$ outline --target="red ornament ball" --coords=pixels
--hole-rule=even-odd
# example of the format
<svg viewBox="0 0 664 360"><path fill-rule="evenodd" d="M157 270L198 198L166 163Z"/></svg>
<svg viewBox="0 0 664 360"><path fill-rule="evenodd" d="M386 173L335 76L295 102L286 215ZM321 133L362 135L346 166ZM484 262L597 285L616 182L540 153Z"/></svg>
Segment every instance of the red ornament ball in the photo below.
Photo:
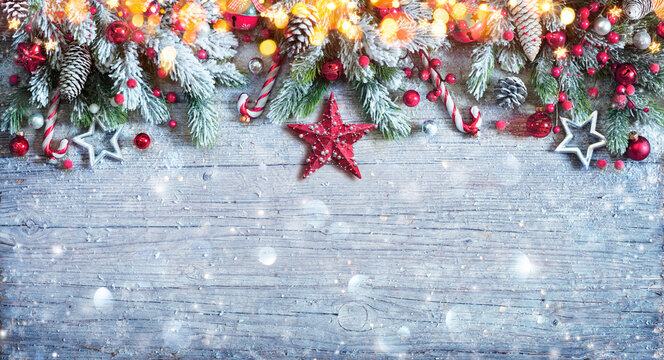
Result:
<svg viewBox="0 0 664 360"><path fill-rule="evenodd" d="M625 154L628 157L632 160L637 161L641 161L645 159L649 156L650 152L650 145L648 140L644 137L635 132L630 133L628 145Z"/></svg>
<svg viewBox="0 0 664 360"><path fill-rule="evenodd" d="M157 76L162 79L165 79L168 75L167 71L165 69L161 68L160 67L157 71Z"/></svg>
<svg viewBox="0 0 664 360"><path fill-rule="evenodd" d="M20 80L18 75L14 74L9 77L9 82L11 86L16 86L19 82Z"/></svg>
<svg viewBox="0 0 664 360"><path fill-rule="evenodd" d="M450 84L454 84L456 81L456 76L454 74L450 73L448 74L447 74L445 78L445 82L449 83Z"/></svg>
<svg viewBox="0 0 664 360"><path fill-rule="evenodd" d="M505 129L506 127L506 122L503 120L498 120L497 122L496 120L495 126L497 129L501 131Z"/></svg>
<svg viewBox="0 0 664 360"><path fill-rule="evenodd" d="M503 33L503 39L507 41L512 41L514 38L515 36L513 31L508 30Z"/></svg>
<svg viewBox="0 0 664 360"><path fill-rule="evenodd" d="M614 73L615 77L617 83L623 85L630 85L636 83L638 80L638 76L636 68L632 64L626 63L622 63L617 66Z"/></svg>
<svg viewBox="0 0 664 360"><path fill-rule="evenodd" d="M207 58L207 54L206 50L202 49L199 49L197 52L197 57L202 60L206 59Z"/></svg>
<svg viewBox="0 0 664 360"><path fill-rule="evenodd" d="M575 56L581 56L583 53L583 46L579 44L572 46L571 51L571 53Z"/></svg>
<svg viewBox="0 0 664 360"><path fill-rule="evenodd" d="M428 81L430 77L430 72L428 69L424 69L419 72L419 77L421 81Z"/></svg>
<svg viewBox="0 0 664 360"><path fill-rule="evenodd" d="M403 97L403 101L406 106L410 107L414 107L418 105L420 101L420 97L419 93L415 90L409 90L404 93Z"/></svg>
<svg viewBox="0 0 664 360"><path fill-rule="evenodd" d="M590 23L588 19L581 19L578 23L578 25L581 30L585 30L589 28Z"/></svg>
<svg viewBox="0 0 664 360"><path fill-rule="evenodd" d="M24 156L28 152L29 148L29 142L25 139L23 135L18 135L12 139L9 144L9 149L12 155L17 156Z"/></svg>
<svg viewBox="0 0 664 360"><path fill-rule="evenodd" d="M157 55L157 53L155 49L151 47L146 50L146 55L150 58L155 58Z"/></svg>
<svg viewBox="0 0 664 360"><path fill-rule="evenodd" d="M634 109L635 107L635 105L630 99L627 103L627 107L630 109Z"/></svg>
<svg viewBox="0 0 664 360"><path fill-rule="evenodd" d="M589 8L590 12L597 12L599 9L599 4L596 2L590 2L588 5L588 10Z"/></svg>
<svg viewBox="0 0 664 360"><path fill-rule="evenodd" d="M434 58L436 59L432 59L431 64L431 66L435 69L439 69L442 65L442 63L440 59Z"/></svg>
<svg viewBox="0 0 664 360"><path fill-rule="evenodd" d="M561 31L556 31L554 32L550 32L545 35L547 42L552 48L556 48L564 46L566 41L566 36L565 32Z"/></svg>
<svg viewBox="0 0 664 360"><path fill-rule="evenodd" d="M597 167L601 169L605 169L607 167L608 163L605 159L601 159L597 161Z"/></svg>
<svg viewBox="0 0 664 360"><path fill-rule="evenodd" d="M130 31L129 26L125 22L121 21L114 21L107 27L105 33L108 40L114 43L119 44L123 43L128 40Z"/></svg>
<svg viewBox="0 0 664 360"><path fill-rule="evenodd" d="M552 124L551 120L548 115L540 110L534 114L529 117L526 122L526 131L531 135L538 138L547 136L550 132L552 128Z"/></svg>
<svg viewBox="0 0 664 360"><path fill-rule="evenodd" d="M545 107L546 112L551 113L553 113L555 110L555 105L553 104L546 104Z"/></svg>
<svg viewBox="0 0 664 360"><path fill-rule="evenodd" d="M152 89L152 92L155 97L161 97L162 94L160 89L159 88L156 88Z"/></svg>
<svg viewBox="0 0 664 360"><path fill-rule="evenodd" d="M142 42L144 38L144 35L142 31L138 30L137 30L132 33L131 37L134 42Z"/></svg>
<svg viewBox="0 0 664 360"><path fill-rule="evenodd" d="M623 170L625 167L625 165L623 161L621 160L617 160L614 165L614 168L617 170Z"/></svg>
<svg viewBox="0 0 664 360"><path fill-rule="evenodd" d="M573 103L571 101L567 100L562 103L562 108L566 111L568 111L572 109L573 107Z"/></svg>
<svg viewBox="0 0 664 360"><path fill-rule="evenodd" d="M561 130L559 126L555 126L553 129L553 133L556 134L558 134L560 131Z"/></svg>
<svg viewBox="0 0 664 360"><path fill-rule="evenodd" d="M617 23L618 19L616 16L609 14L607 17L607 18L611 24L611 25L615 25Z"/></svg>
<svg viewBox="0 0 664 360"><path fill-rule="evenodd" d="M436 96L438 97L442 95L442 88L440 87L438 87L434 90L433 90Z"/></svg>
<svg viewBox="0 0 664 360"><path fill-rule="evenodd" d="M558 96L558 101L561 102L565 102L567 99L566 95L562 92L560 92Z"/></svg>
<svg viewBox="0 0 664 360"><path fill-rule="evenodd" d="M619 94L620 95L625 94L626 90L625 86L621 85L617 85L615 89L615 94Z"/></svg>
<svg viewBox="0 0 664 360"><path fill-rule="evenodd" d="M590 10L586 7L582 7L577 10L577 16L582 19L587 19L590 15Z"/></svg>
<svg viewBox="0 0 664 360"><path fill-rule="evenodd" d="M114 96L114 102L118 105L122 105L124 103L125 99L123 94L118 94Z"/></svg>
<svg viewBox="0 0 664 360"><path fill-rule="evenodd" d="M132 89L136 87L137 85L137 81L134 79L129 79L127 82L127 86Z"/></svg>
<svg viewBox="0 0 664 360"><path fill-rule="evenodd" d="M68 160L64 160L62 165L64 169L71 169L73 166L73 162L71 160L67 159Z"/></svg>
<svg viewBox="0 0 664 360"><path fill-rule="evenodd" d="M608 54L606 52L602 51L600 51L596 56L596 58L599 64L603 65L607 63L608 62L610 58Z"/></svg>
<svg viewBox="0 0 664 360"><path fill-rule="evenodd" d="M145 149L149 147L151 140L148 134L144 133L140 133L135 136L134 143L137 148L141 149Z"/></svg>
<svg viewBox="0 0 664 360"><path fill-rule="evenodd" d="M616 107L620 109L624 108L627 102L627 99L625 95L621 95L615 94L613 97L613 102L616 106Z"/></svg>
<svg viewBox="0 0 664 360"><path fill-rule="evenodd" d="M658 35L659 36L664 38L664 22L660 22L657 27L656 31Z"/></svg>
<svg viewBox="0 0 664 360"><path fill-rule="evenodd" d="M168 126L171 128L175 128L177 126L177 122L175 120L171 120L168 122Z"/></svg>
<svg viewBox="0 0 664 360"><path fill-rule="evenodd" d="M433 102L437 101L439 96L437 96L434 90L430 91L429 91L426 96L427 100L431 101L429 102Z"/></svg>
<svg viewBox="0 0 664 360"><path fill-rule="evenodd" d="M597 88L593 87L588 89L588 96L591 98L595 98L597 97L599 93Z"/></svg>
<svg viewBox="0 0 664 360"><path fill-rule="evenodd" d="M177 95L173 92L169 92L168 94L167 92L165 99L170 103L175 103L177 100Z"/></svg>
<svg viewBox="0 0 664 360"><path fill-rule="evenodd" d="M608 43L611 44L615 44L618 42L620 38L618 33L614 32L610 32L606 37Z"/></svg>
<svg viewBox="0 0 664 360"><path fill-rule="evenodd" d="M632 96L635 92L635 89L633 85L628 85L624 88L626 89L625 91L626 95Z"/></svg>
<svg viewBox="0 0 664 360"><path fill-rule="evenodd" d="M651 73L656 74L659 72L660 68L660 66L658 64L654 63L652 64L651 64L649 68Z"/></svg>
<svg viewBox="0 0 664 360"><path fill-rule="evenodd" d="M412 70L409 68L404 68L403 71L404 71L404 75L406 78L410 78L412 75Z"/></svg>
<svg viewBox="0 0 664 360"><path fill-rule="evenodd" d="M644 113L649 113L650 109L647 107L643 109Z"/></svg>
<svg viewBox="0 0 664 360"><path fill-rule="evenodd" d="M366 68L370 63L370 58L367 56L363 55L358 60L358 64L361 66L359 67Z"/></svg>
<svg viewBox="0 0 664 360"><path fill-rule="evenodd" d="M596 72L597 71L593 68L589 68L587 71L590 76L591 74L591 76L595 74Z"/></svg>
<svg viewBox="0 0 664 360"><path fill-rule="evenodd" d="M334 81L338 79L342 76L343 72L343 66L340 60L336 59L334 60L328 61L323 64L321 71L322 76L329 81Z"/></svg>
<svg viewBox="0 0 664 360"><path fill-rule="evenodd" d="M553 67L551 70L551 74L552 76L557 78L558 77L561 75L561 69L558 67Z"/></svg>

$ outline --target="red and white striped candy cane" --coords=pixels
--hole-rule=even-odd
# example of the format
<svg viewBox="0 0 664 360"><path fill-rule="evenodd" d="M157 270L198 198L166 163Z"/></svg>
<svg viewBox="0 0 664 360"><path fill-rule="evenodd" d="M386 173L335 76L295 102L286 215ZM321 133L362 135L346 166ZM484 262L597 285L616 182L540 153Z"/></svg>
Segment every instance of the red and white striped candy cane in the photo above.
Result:
<svg viewBox="0 0 664 360"><path fill-rule="evenodd" d="M51 142L53 138L53 133L60 101L60 91L58 87L55 92L51 100L48 110L48 115L46 120L45 131L42 144L42 148L46 156L50 159L62 158L67 152L69 143L67 139L62 139L57 150L51 149Z"/></svg>
<svg viewBox="0 0 664 360"><path fill-rule="evenodd" d="M419 53L422 64L424 69L428 69L430 74L430 79L436 89L440 87L443 93L440 97L445 105L448 112L455 124L455 125L460 132L468 133L474 135L479 131L479 126L481 126L482 118L481 114L477 106L472 106L469 111L472 118L471 123L465 123L449 92L441 78L441 77L437 70L432 67L431 68L429 54L424 50L420 50Z"/></svg>
<svg viewBox="0 0 664 360"><path fill-rule="evenodd" d="M270 68L267 75L267 79L263 85L260 94L253 107L248 107L249 95L243 92L239 97L237 104L237 109L242 116L241 119L242 122L249 122L253 119L261 115L264 110L269 98L270 93L276 81L278 75L282 60L284 56L280 56L274 64Z"/></svg>

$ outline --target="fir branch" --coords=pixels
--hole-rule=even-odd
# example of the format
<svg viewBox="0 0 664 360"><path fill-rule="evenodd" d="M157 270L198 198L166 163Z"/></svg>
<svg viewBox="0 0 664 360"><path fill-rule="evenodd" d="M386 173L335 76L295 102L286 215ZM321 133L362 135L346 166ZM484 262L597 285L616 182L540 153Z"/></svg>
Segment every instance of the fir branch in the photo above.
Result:
<svg viewBox="0 0 664 360"><path fill-rule="evenodd" d="M497 63L498 62L502 70L510 72L517 74L522 70L526 63L526 58L523 52L518 48L514 44L514 42L510 42L509 46L501 46L498 51Z"/></svg>
<svg viewBox="0 0 664 360"><path fill-rule="evenodd" d="M30 110L30 93L27 87L23 86L19 86L8 94L9 105L7 107L0 118L0 131L9 131L10 133L14 133L20 131L22 121Z"/></svg>
<svg viewBox="0 0 664 360"><path fill-rule="evenodd" d="M571 111L573 120L578 123L586 119L591 114L592 110L589 98L588 98L582 75L578 65L574 59L569 59L565 67L565 75L560 77L561 81L561 91L567 94L568 99L573 103L573 107ZM551 75L550 78L554 79Z"/></svg>
<svg viewBox="0 0 664 360"><path fill-rule="evenodd" d="M394 90L398 89L402 82L405 77L404 73L399 67L382 66L379 64L371 64L374 68L375 75L375 79L384 85L390 90Z"/></svg>
<svg viewBox="0 0 664 360"><path fill-rule="evenodd" d="M228 87L239 87L247 83L247 77L241 72L237 68L233 63L227 62L209 61L205 63L207 69L214 78L218 84Z"/></svg>
<svg viewBox="0 0 664 360"><path fill-rule="evenodd" d="M198 146L209 146L213 144L217 136L219 115L217 111L210 100L206 98L199 98L192 96L189 94L185 94L185 100L188 105L188 125L193 143Z"/></svg>
<svg viewBox="0 0 664 360"><path fill-rule="evenodd" d="M197 38L195 45L198 48L206 51L208 59L215 59L222 60L229 59L235 56L236 52L235 48L238 46L237 40L232 32L207 31L209 32L202 32Z"/></svg>
<svg viewBox="0 0 664 360"><path fill-rule="evenodd" d="M354 82L358 81L361 82L369 82L374 76L374 72L372 68L368 66L363 68L359 64L359 59L362 53L362 43L359 41L355 41L347 39L341 35L337 35L339 43L339 52L338 50L339 59L343 65L344 74L349 81Z"/></svg>
<svg viewBox="0 0 664 360"><path fill-rule="evenodd" d="M287 79L280 88L278 94L271 102L269 110L267 114L268 119L273 123L282 123L293 117L297 112L300 100L304 97L311 87L312 83L304 84L297 83L291 79Z"/></svg>
<svg viewBox="0 0 664 360"><path fill-rule="evenodd" d="M361 103L363 112L366 117L375 124L384 136L389 139L397 139L408 135L411 131L411 127L406 116L402 113L400 109L389 97L389 93L386 87L375 79L367 82L353 81L352 84L355 89Z"/></svg>
<svg viewBox="0 0 664 360"><path fill-rule="evenodd" d="M313 82L311 87L307 93L304 96L299 103L299 107L296 112L297 116L301 118L307 117L313 112L326 94L330 87L330 82L322 78L318 78Z"/></svg>
<svg viewBox="0 0 664 360"><path fill-rule="evenodd" d="M53 85L50 66L40 66L32 75L29 80L29 90L31 94L31 102L34 106L41 107L47 106L50 100L50 93Z"/></svg>
<svg viewBox="0 0 664 360"><path fill-rule="evenodd" d="M94 116L89 110L89 105L85 102L83 96L75 97L72 103L72 108L70 114L70 121L74 126L79 127L85 127L90 125L93 120Z"/></svg>
<svg viewBox="0 0 664 360"><path fill-rule="evenodd" d="M623 154L628 146L629 123L629 118L626 111L612 107L608 112L606 116L605 126L606 128L607 147L612 154Z"/></svg>
<svg viewBox="0 0 664 360"><path fill-rule="evenodd" d="M471 57L471 68L468 79L468 92L478 100L483 96L487 88L489 81L489 79L493 71L495 58L492 44L483 44L477 46L473 51Z"/></svg>
<svg viewBox="0 0 664 360"><path fill-rule="evenodd" d="M547 52L535 59L535 68L532 74L531 83L534 88L535 92L543 104L555 103L554 102L557 98L559 93L557 80L551 76L551 69L554 65L554 61L549 51Z"/></svg>
<svg viewBox="0 0 664 360"><path fill-rule="evenodd" d="M320 62L322 61L324 54L324 45L311 47L305 51L295 56L291 62L290 75L291 80L296 82L301 85L310 84L316 77L320 69Z"/></svg>

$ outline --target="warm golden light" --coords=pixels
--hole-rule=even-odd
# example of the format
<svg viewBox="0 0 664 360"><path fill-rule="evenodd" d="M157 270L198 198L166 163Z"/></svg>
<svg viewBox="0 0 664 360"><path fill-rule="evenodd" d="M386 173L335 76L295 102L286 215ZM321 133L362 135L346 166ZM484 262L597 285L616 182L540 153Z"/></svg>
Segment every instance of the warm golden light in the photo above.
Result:
<svg viewBox="0 0 664 360"><path fill-rule="evenodd" d="M43 44L46 51L51 51L55 50L55 48L57 44L57 42L52 40L49 40Z"/></svg>
<svg viewBox="0 0 664 360"><path fill-rule="evenodd" d="M159 64L160 68L164 69L167 73L171 71L174 65L175 60L177 56L177 50L172 46L166 46L160 51L159 60Z"/></svg>
<svg viewBox="0 0 664 360"><path fill-rule="evenodd" d="M318 46L322 44L327 33L327 31L323 28L316 26L311 34L309 38L311 45L316 46Z"/></svg>
<svg viewBox="0 0 664 360"><path fill-rule="evenodd" d="M543 13L544 12L549 12L551 9L551 2L547 1L543 1L540 6Z"/></svg>
<svg viewBox="0 0 664 360"><path fill-rule="evenodd" d="M71 23L78 25L82 23L89 15L88 3L84 0L69 0L65 6L65 14Z"/></svg>
<svg viewBox="0 0 664 360"><path fill-rule="evenodd" d="M465 16L467 9L466 10L466 5L462 3L457 3L453 5L451 15L453 19L457 20L461 20Z"/></svg>
<svg viewBox="0 0 664 360"><path fill-rule="evenodd" d="M439 8L434 11L433 16L434 20L440 22L441 22L446 24L449 20L449 15L447 11L441 8Z"/></svg>
<svg viewBox="0 0 664 360"><path fill-rule="evenodd" d="M223 19L219 19L215 21L213 25L214 30L218 32L226 32L229 30L229 26L227 22Z"/></svg>
<svg viewBox="0 0 664 360"><path fill-rule="evenodd" d="M431 25L431 30L432 34L436 37L441 37L445 35L447 31L446 22L434 21Z"/></svg>
<svg viewBox="0 0 664 360"><path fill-rule="evenodd" d="M118 7L119 5L119 0L107 0L106 3L106 4L110 9L114 9Z"/></svg>
<svg viewBox="0 0 664 360"><path fill-rule="evenodd" d="M8 20L8 28L11 30L17 30L21 23L19 20L13 18L13 19Z"/></svg>
<svg viewBox="0 0 664 360"><path fill-rule="evenodd" d="M648 48L649 51L654 54L655 53L659 52L661 49L661 45L660 43L656 41L652 41L649 47Z"/></svg>
<svg viewBox="0 0 664 360"><path fill-rule="evenodd" d="M575 12L572 8L568 7L566 7L562 9L560 16L561 21L564 25L568 25L572 23L574 21L575 17Z"/></svg>
<svg viewBox="0 0 664 360"><path fill-rule="evenodd" d="M144 18L142 14L135 14L134 16L133 14L131 21L132 25L136 28L140 28L144 23Z"/></svg>
<svg viewBox="0 0 664 360"><path fill-rule="evenodd" d="M277 46L276 42L273 40L269 39L262 41L259 47L259 51L262 55L266 56L270 56L274 54L276 52Z"/></svg>
<svg viewBox="0 0 664 360"><path fill-rule="evenodd" d="M554 56L558 59L563 59L567 58L568 51L566 48L562 47L558 47L554 52Z"/></svg>
<svg viewBox="0 0 664 360"><path fill-rule="evenodd" d="M615 17L618 18L622 15L622 9L616 6L613 7L613 8L608 11L610 15Z"/></svg>

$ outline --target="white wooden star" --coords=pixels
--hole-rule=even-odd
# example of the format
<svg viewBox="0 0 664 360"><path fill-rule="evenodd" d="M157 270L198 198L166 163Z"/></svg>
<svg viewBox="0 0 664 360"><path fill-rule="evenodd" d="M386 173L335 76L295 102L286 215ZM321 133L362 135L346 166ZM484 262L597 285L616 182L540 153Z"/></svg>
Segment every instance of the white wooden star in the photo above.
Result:
<svg viewBox="0 0 664 360"><path fill-rule="evenodd" d="M118 127L110 140L111 145L113 148L112 152L106 149L104 149L97 155L93 146L84 140L86 138L95 135L96 124L98 123L95 119L91 124L87 132L78 135L71 140L78 145L85 148L88 152L90 167L94 167L99 161L106 157L109 157L118 160L122 160L123 158L118 142L118 137L123 129L124 125ZM107 132L104 126L99 122L99 126L102 131Z"/></svg>
<svg viewBox="0 0 664 360"><path fill-rule="evenodd" d="M566 136L554 151L559 152L576 154L583 165L587 169L589 166L594 150L603 146L606 144L606 137L596 130L597 117L598 113L595 110L586 120L579 124L573 122L569 119L561 117L560 119L562 123ZM586 126L590 122L590 134L597 138L598 141L589 145L584 156L579 146L568 146L569 142L574 138L573 134L570 128L570 125L575 128L580 129Z"/></svg>

